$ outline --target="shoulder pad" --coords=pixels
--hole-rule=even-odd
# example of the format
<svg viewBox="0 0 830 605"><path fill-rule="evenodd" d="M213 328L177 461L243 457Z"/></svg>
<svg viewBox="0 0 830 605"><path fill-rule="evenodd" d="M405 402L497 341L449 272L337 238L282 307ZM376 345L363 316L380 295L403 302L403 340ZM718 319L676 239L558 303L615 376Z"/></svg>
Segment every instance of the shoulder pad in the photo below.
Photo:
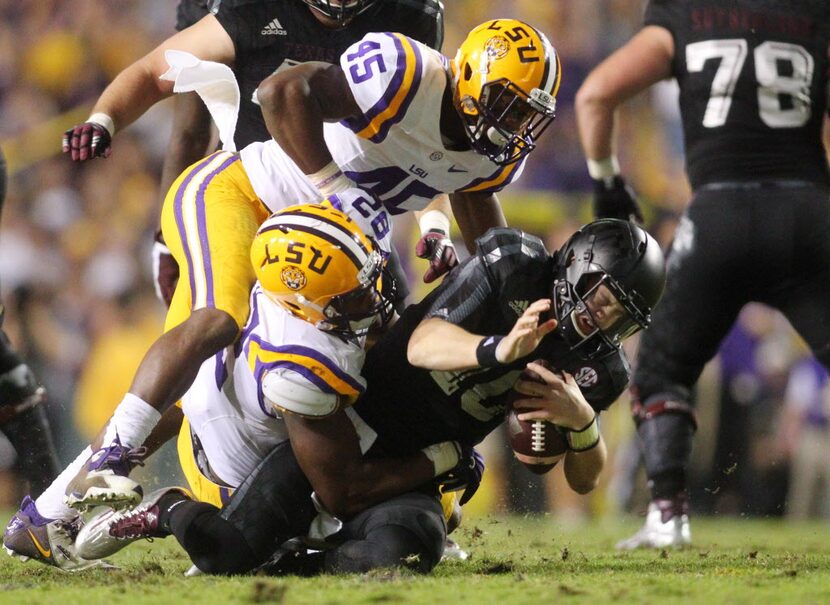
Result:
<svg viewBox="0 0 830 605"><path fill-rule="evenodd" d="M261 385L262 393L267 402L279 410L306 417L322 417L327 416L337 411L340 401L339 395L332 392L324 392L291 370L277 369L268 373L262 378Z"/></svg>
<svg viewBox="0 0 830 605"><path fill-rule="evenodd" d="M508 260L512 264L523 264L524 260L548 260L549 255L541 239L517 229L507 228L493 228L476 240L477 252L488 266L493 266L503 260Z"/></svg>
<svg viewBox="0 0 830 605"><path fill-rule="evenodd" d="M391 126L401 121L421 85L424 65L423 52L429 51L427 47L399 33L370 33L351 46L341 55L340 64L356 102L361 110L361 115L346 119L341 123L361 137L378 143L384 140Z"/></svg>

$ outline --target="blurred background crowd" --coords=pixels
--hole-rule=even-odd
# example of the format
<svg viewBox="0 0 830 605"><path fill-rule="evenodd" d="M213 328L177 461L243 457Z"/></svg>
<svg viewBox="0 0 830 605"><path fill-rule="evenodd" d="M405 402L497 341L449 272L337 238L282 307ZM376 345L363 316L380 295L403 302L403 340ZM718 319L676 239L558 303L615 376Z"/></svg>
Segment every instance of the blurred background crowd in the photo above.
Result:
<svg viewBox="0 0 830 605"><path fill-rule="evenodd" d="M61 132L88 117L92 103L115 74L174 32L176 0L0 0L0 143L7 156L11 179L0 231L0 286L6 310L5 329L49 391L48 409L63 463L69 461L103 424L128 387L139 360L161 330L164 310L153 294L150 250L163 192L157 191L161 163L170 128L171 103L162 103L117 137L111 158L75 165L60 153ZM828 515L830 390L823 370L807 357L806 349L779 315L760 306L750 306L704 374L697 391L700 414L692 478L692 502L698 513L807 516ZM445 0L446 30L444 53L451 56L470 28L491 17L521 17L546 33L562 57L563 75L556 120L533 155L520 182L502 197L509 223L544 237L553 250L580 224L590 220L590 182L578 140L573 109L574 94L589 70L640 28L644 0ZM546 512L578 519L620 512L643 512L647 499L627 400L623 398L602 418L611 456L602 487L585 498L569 492L557 468L541 480L511 461L510 451L497 434L483 446L488 459L487 487L469 506L472 513L508 510ZM683 170L682 139L674 86L667 82L628 103L622 111L619 155L623 170L643 200L648 229L666 246L690 193ZM25 488L14 476L14 452L0 442L0 505L13 506ZM405 217L397 223L398 244L415 285L420 279L424 262L410 257L417 236L412 218ZM177 463L169 450L149 472L165 483L176 479ZM415 299L426 293L422 284L412 289Z"/></svg>

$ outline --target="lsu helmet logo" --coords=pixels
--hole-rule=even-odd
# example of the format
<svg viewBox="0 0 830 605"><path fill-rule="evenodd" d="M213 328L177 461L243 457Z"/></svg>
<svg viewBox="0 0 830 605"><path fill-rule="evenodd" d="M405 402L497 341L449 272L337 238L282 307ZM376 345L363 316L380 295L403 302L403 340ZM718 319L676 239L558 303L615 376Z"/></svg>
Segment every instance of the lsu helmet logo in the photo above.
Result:
<svg viewBox="0 0 830 605"><path fill-rule="evenodd" d="M281 281L290 289L296 291L305 287L308 282L306 275L300 268L292 265L288 265L283 268L280 275Z"/></svg>
<svg viewBox="0 0 830 605"><path fill-rule="evenodd" d="M510 49L510 43L505 37L498 35L490 38L486 41L484 46L486 54L491 61L500 59L506 56Z"/></svg>

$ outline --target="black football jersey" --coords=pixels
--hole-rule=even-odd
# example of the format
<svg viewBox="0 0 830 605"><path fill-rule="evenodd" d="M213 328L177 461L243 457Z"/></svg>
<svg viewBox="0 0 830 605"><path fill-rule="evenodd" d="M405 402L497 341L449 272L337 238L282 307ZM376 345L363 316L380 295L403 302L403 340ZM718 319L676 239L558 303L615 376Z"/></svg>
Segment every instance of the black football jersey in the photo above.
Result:
<svg viewBox="0 0 830 605"><path fill-rule="evenodd" d="M436 317L449 321L473 333L488 335L506 335L528 305L541 298L549 298L552 292L554 261L538 238L514 229L493 229L478 240L476 253L448 274L443 283L421 302L408 308L399 321L368 353L363 372L368 384L366 392L355 405L355 410L378 434L377 446L386 454L403 454L443 440L456 440L472 445L478 443L504 419L506 398L528 362L541 358L547 360L555 371L566 371L574 375L589 403L599 412L613 403L629 383L629 365L621 349L604 358L588 362L578 358L555 332L547 336L532 354L507 366L456 371L431 371L411 366L405 353L410 336L423 318Z"/></svg>
<svg viewBox="0 0 830 605"><path fill-rule="evenodd" d="M821 140L822 122L827 103L828 35L830 28L830 4L825 0L652 0L646 9L645 24L664 27L673 34L675 49L673 72L680 86L680 103L685 137L688 173L693 188L712 182L762 180L801 180L823 183L828 181L827 161Z"/></svg>
<svg viewBox="0 0 830 605"><path fill-rule="evenodd" d="M234 42L236 57L234 69L240 88L241 104L235 138L236 147L240 149L252 142L267 140L269 137L260 108L254 100L254 91L264 79L279 69L310 61L338 62L341 54L352 44L370 32L394 31L399 32L439 50L443 42L443 7L439 0L382 0L355 18L347 27L338 30L328 29L319 23L307 5L300 0L213 0L211 10Z"/></svg>

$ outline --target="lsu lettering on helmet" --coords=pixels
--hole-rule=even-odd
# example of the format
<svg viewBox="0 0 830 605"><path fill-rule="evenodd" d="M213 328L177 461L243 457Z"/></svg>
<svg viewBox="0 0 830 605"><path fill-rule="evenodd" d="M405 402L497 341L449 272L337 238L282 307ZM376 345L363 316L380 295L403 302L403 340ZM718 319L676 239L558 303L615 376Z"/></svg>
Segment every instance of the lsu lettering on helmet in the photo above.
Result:
<svg viewBox="0 0 830 605"><path fill-rule="evenodd" d="M266 295L295 316L311 323L321 330L335 332L350 338L363 335L375 322L385 323L392 314L391 295L382 293L384 261L374 242L345 214L325 204L306 204L285 208L272 215L260 227L251 248L251 259L255 273Z"/></svg>
<svg viewBox="0 0 830 605"><path fill-rule="evenodd" d="M557 331L584 360L601 357L615 350L622 341L650 324L652 311L661 298L666 279L664 256L656 240L643 229L632 222L615 219L601 219L585 225L570 238L557 253L556 274L553 291L553 310L558 322Z"/></svg>
<svg viewBox="0 0 830 605"><path fill-rule="evenodd" d="M302 0L308 5L316 11L331 19L337 20L339 23L344 25L356 16L371 7L378 0Z"/></svg>
<svg viewBox="0 0 830 605"><path fill-rule="evenodd" d="M473 29L461 45L451 63L454 87L454 105L461 116L473 149L500 165L507 165L521 160L534 149L536 141L555 116L556 97L561 79L561 67L558 54L544 35L530 25L516 19L497 19L480 25Z"/></svg>

